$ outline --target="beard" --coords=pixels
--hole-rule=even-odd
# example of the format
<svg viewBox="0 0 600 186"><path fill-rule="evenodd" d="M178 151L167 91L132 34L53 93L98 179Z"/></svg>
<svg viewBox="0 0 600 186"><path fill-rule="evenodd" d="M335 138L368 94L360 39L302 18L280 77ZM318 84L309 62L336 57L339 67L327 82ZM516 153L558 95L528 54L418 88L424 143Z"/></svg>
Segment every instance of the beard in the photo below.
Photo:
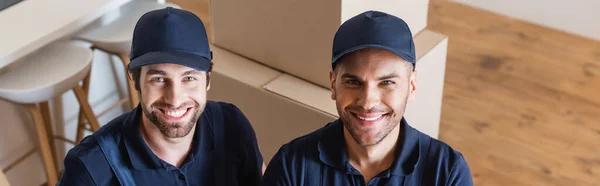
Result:
<svg viewBox="0 0 600 186"><path fill-rule="evenodd" d="M344 109L344 114L339 114L342 121L346 129L350 134L356 143L364 147L373 146L378 144L394 130L400 123L402 119L406 104L406 100L405 103L401 110L398 111L401 113L395 113L391 108L383 107L376 107L366 110L361 107L357 106L349 106ZM364 113L387 113L381 116L382 117L380 121L373 126L366 127L357 122L358 118L351 111L359 112Z"/></svg>
<svg viewBox="0 0 600 186"><path fill-rule="evenodd" d="M153 103L149 107L142 103L142 108L143 112L148 119L156 126L163 135L169 138L181 138L187 136L191 131L194 127L202 113L205 105L200 105L197 101L192 101L188 103L185 103L180 106L176 108L171 105L167 103L158 101ZM157 109L159 108L170 109L176 109L187 108L192 106L193 113L189 113L192 115L188 121L174 122L169 122L162 119L157 112L163 112Z"/></svg>

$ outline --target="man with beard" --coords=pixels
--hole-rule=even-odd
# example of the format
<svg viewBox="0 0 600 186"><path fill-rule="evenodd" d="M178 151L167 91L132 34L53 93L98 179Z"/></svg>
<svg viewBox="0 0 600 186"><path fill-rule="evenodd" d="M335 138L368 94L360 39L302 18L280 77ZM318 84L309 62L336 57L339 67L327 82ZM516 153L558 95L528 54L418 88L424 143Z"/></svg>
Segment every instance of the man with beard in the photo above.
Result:
<svg viewBox="0 0 600 186"><path fill-rule="evenodd" d="M130 76L141 99L139 106L132 111L124 114L110 122L69 151L65 159L65 170L58 185L72 186L107 185L208 185L259 185L262 174L263 163L253 128L240 110L230 103L206 101L206 95L210 87L210 74L212 66L212 57L204 25L198 17L190 12L170 7L149 12L142 16L136 25L133 35L131 62L129 66Z"/></svg>
<svg viewBox="0 0 600 186"><path fill-rule="evenodd" d="M430 137L411 127L403 117L406 104L413 99L416 88L415 51L412 35L407 24L401 19L382 12L368 11L352 18L341 25L334 37L333 46L332 71L330 73L331 98L335 100L340 118L318 130L282 146L270 162L264 175L262 185L268 186L277 185L342 185L346 186L371 185L417 186L444 185L473 185L468 165L462 155L446 144Z"/></svg>

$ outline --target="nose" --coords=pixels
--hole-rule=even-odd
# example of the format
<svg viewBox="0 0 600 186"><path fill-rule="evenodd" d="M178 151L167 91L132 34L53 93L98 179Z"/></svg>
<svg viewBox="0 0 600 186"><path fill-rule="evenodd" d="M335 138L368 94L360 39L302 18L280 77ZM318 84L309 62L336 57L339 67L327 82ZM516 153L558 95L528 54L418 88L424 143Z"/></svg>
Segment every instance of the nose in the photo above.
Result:
<svg viewBox="0 0 600 186"><path fill-rule="evenodd" d="M359 96L356 104L366 110L370 110L374 108L378 105L380 104L380 97L381 99L380 91L375 84L375 86L370 86L372 85L365 84L362 89Z"/></svg>
<svg viewBox="0 0 600 186"><path fill-rule="evenodd" d="M174 82L170 82L166 87L165 85L163 100L164 98L164 101L172 106L177 108L178 107L185 101L186 96L182 86L181 83Z"/></svg>

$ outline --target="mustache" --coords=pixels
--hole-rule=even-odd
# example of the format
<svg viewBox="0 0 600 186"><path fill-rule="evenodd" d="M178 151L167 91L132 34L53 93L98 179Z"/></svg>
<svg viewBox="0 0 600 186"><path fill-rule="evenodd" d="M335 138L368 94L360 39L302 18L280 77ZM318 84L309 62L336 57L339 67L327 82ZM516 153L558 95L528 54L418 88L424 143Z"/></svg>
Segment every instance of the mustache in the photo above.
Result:
<svg viewBox="0 0 600 186"><path fill-rule="evenodd" d="M170 109L174 110L186 108L194 106L195 107L199 107L199 103L192 101L184 103L177 107L168 103L160 101L158 101L151 104L150 107L161 108L166 109Z"/></svg>
<svg viewBox="0 0 600 186"><path fill-rule="evenodd" d="M368 109L366 109L360 106L354 105L350 105L345 108L346 111L356 112L365 113L383 113L381 112L387 113L393 111L389 108L381 106L375 107Z"/></svg>

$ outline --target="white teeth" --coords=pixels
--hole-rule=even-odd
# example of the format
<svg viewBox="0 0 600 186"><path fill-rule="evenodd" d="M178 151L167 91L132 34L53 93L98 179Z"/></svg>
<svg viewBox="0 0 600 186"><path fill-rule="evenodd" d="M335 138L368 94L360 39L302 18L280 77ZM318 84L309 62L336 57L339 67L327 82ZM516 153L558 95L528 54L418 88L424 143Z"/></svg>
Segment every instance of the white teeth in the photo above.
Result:
<svg viewBox="0 0 600 186"><path fill-rule="evenodd" d="M365 118L357 115L358 118L362 120L368 121L372 121L377 120L382 117L382 115L375 117L369 118Z"/></svg>
<svg viewBox="0 0 600 186"><path fill-rule="evenodd" d="M185 110L180 110L178 111L167 111L166 114L172 117L181 117L185 112Z"/></svg>

